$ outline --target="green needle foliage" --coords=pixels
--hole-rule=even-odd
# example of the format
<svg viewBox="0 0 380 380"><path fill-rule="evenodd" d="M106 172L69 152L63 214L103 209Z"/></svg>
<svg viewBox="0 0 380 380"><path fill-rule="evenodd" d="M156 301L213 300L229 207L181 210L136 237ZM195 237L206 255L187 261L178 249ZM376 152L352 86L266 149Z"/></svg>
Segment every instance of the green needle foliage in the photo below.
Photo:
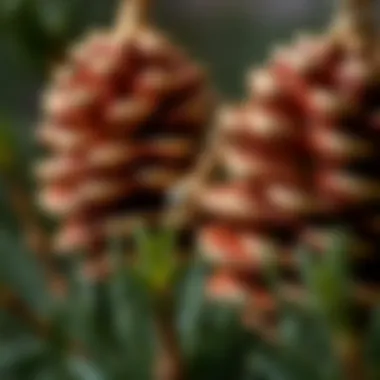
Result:
<svg viewBox="0 0 380 380"><path fill-rule="evenodd" d="M145 283L146 276L140 278L140 272L121 264L122 251L115 249L112 253L115 271L108 281L93 283L87 280L81 272L82 264L80 258L69 263L69 295L64 299L49 298L47 302L50 307L48 314L39 313L42 295L49 290L47 285L41 287L41 277L40 268L29 253L15 245L6 247L7 235L1 237L2 245L2 269L13 282L6 282L18 294L23 295L44 319L46 327L46 334L33 330L28 321L5 313L2 317L2 325L17 324L0 343L6 353L0 361L0 375L17 374L17 379L105 379L114 380L130 378L138 380L153 379L153 359L158 347L152 317L154 316L148 284L157 285L155 281ZM191 379L233 379L243 371L245 354L249 347L247 336L241 327L238 308L228 305L208 303L205 299L203 289L193 287L196 276L208 272L196 262L193 267L186 269L187 275L180 286L189 288L184 292L178 290L177 311L175 324L182 333L181 346L193 348L186 354L186 367ZM20 275L19 270L12 260L16 257L20 260L31 260L28 270L28 276ZM149 234L144 232L147 244L155 245L159 239L162 244L167 238L165 233L153 236L149 241ZM28 369L26 373L21 372L24 367Z"/></svg>
<svg viewBox="0 0 380 380"><path fill-rule="evenodd" d="M135 236L145 246L143 258L144 266L138 259L136 267L125 265L124 252L121 244L112 244L111 255L114 271L107 281L93 283L83 276L81 259L71 260L68 266L69 294L65 299L55 299L49 296L49 288L33 255L15 243L7 233L0 235L2 285L10 287L26 301L34 313L42 317L46 327L46 334L35 330L28 320L2 310L1 314L0 355L0 378L31 379L101 379L114 380L130 378L138 380L154 379L154 361L158 354L159 347L155 330L152 294L163 289L163 278L172 280L172 276L157 275L155 268L162 273L172 273L173 264L170 260L156 257L161 254L169 256L168 250L163 254L163 248L172 249L174 237L166 231L152 233L142 229ZM341 235L337 234L337 241L316 266L305 265L302 270L312 302L308 307L292 304L283 300L278 328L278 340L276 344L265 342L241 326L241 306L224 302L210 301L204 297L204 283L208 275L208 268L197 260L190 262L176 286L171 280L164 284L175 287L175 326L185 358L186 377L190 379L240 380L299 380L307 378L313 380L345 380L340 361L332 345L337 332L347 331L348 323L344 313L336 314L335 303L341 304L346 297L345 285L348 279L337 262L344 248ZM379 310L375 310L371 328L368 332L366 362L372 380L379 379ZM29 262L27 271L21 272L21 261ZM159 264L151 266L151 261Z"/></svg>

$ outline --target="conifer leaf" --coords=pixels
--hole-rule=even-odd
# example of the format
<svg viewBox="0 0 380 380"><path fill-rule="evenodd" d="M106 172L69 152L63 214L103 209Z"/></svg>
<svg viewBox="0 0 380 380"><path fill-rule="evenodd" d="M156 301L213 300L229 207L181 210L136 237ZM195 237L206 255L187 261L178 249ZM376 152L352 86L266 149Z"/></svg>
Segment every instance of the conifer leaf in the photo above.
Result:
<svg viewBox="0 0 380 380"><path fill-rule="evenodd" d="M262 344L254 349L248 360L248 367L246 377L243 378L243 380L291 380L289 376L287 375L286 370L283 365L279 359L277 350L268 348Z"/></svg>
<svg viewBox="0 0 380 380"><path fill-rule="evenodd" d="M68 365L71 373L76 380L107 380L107 379L100 369L93 363L89 361L84 358L74 357L70 357L68 360Z"/></svg>
<svg viewBox="0 0 380 380"><path fill-rule="evenodd" d="M8 371L12 371L18 370L21 366L30 361L39 359L46 349L45 344L32 336L22 336L18 337L14 337L13 339L6 339L8 340L0 339L0 375Z"/></svg>
<svg viewBox="0 0 380 380"><path fill-rule="evenodd" d="M41 267L33 254L29 252L24 246L20 244L16 237L3 231L0 231L0 281L8 286L29 304L32 309L41 314L46 315L50 313L52 305L52 300L48 290L47 282Z"/></svg>
<svg viewBox="0 0 380 380"><path fill-rule="evenodd" d="M299 373L311 379L322 380L337 378L338 369L335 362L331 344L331 330L325 320L315 313L293 305L287 305L283 308L280 320L279 327L281 343L281 355L287 366L290 373Z"/></svg>
<svg viewBox="0 0 380 380"><path fill-rule="evenodd" d="M371 375L371 380L375 380L380 378L380 360L379 362L380 354L380 306L379 304L375 310L374 310L368 336L367 348L368 360L369 367Z"/></svg>
<svg viewBox="0 0 380 380"><path fill-rule="evenodd" d="M174 250L175 244L175 232L169 229L156 232L149 232L143 228L139 228L136 232L135 236L137 248L136 271L146 283L150 290L154 292L161 292L171 288L178 268Z"/></svg>
<svg viewBox="0 0 380 380"><path fill-rule="evenodd" d="M47 365L42 367L35 377L35 380L79 380L78 378L71 375L68 368L65 366L60 365L56 365L56 363L48 363Z"/></svg>
<svg viewBox="0 0 380 380"><path fill-rule="evenodd" d="M203 308L201 317L197 325L199 331L197 334L196 349L190 363L190 378L202 380L205 379L232 380L240 378L243 374L246 350L248 349L246 342L246 336L243 330L240 317L241 313L240 309L230 305L223 304L212 302L207 302Z"/></svg>
<svg viewBox="0 0 380 380"><path fill-rule="evenodd" d="M83 275L83 261L82 256L79 254L71 258L69 276L70 294L67 301L68 315L68 333L71 338L74 338L90 345L93 341L94 327L94 317L96 298L94 285L87 277Z"/></svg>
<svg viewBox="0 0 380 380"><path fill-rule="evenodd" d="M348 267L348 235L344 232L340 230L330 231L332 237L331 241L332 243L326 252L317 256L312 252L303 247L299 249L298 256L301 266L301 273L308 290L308 295L315 310L319 312L326 317L330 324L337 328L341 328L347 325L347 310L351 286Z"/></svg>
<svg viewBox="0 0 380 380"><path fill-rule="evenodd" d="M182 346L184 351L188 356L192 356L196 347L196 340L201 338L199 336L200 331L197 329L202 313L203 308L205 304L205 287L207 276L207 268L200 262L194 259L191 263L188 269L184 275L184 280L179 289L179 297L178 308L179 306L178 321L179 331L181 335Z"/></svg>
<svg viewBox="0 0 380 380"><path fill-rule="evenodd" d="M150 378L150 373L153 357L153 331L150 316L149 302L143 285L133 270L125 265L123 248L119 242L113 242L111 252L111 258L114 270L109 283L109 295L110 309L115 337L118 350L116 354L117 362L111 359L110 364L112 368L115 378L133 378L145 380Z"/></svg>
<svg viewBox="0 0 380 380"><path fill-rule="evenodd" d="M111 253L112 275L109 282L109 297L111 314L113 319L112 321L114 328L114 335L122 346L128 345L131 337L132 312L134 293L134 286L136 285L133 280L131 271L126 266L124 262L124 253L119 241L113 241L110 250Z"/></svg>

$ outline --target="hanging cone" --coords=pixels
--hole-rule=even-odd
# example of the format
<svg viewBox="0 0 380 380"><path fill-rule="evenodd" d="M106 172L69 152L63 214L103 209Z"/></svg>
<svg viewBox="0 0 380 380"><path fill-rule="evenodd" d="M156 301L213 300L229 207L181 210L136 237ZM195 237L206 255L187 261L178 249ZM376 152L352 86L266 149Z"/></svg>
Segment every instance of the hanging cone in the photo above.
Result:
<svg viewBox="0 0 380 380"><path fill-rule="evenodd" d="M285 295L297 301L306 299L300 280L298 264L295 256L296 246L304 242L318 254L326 252L332 227L346 225L351 233L352 242L347 253L356 287L353 295L356 303L370 309L379 297L380 269L380 234L379 223L380 201L380 177L378 167L380 160L380 76L379 45L369 29L370 6L361 1L345 2L331 32L321 36L300 35L291 45L276 49L265 67L253 70L248 76L248 99L239 105L227 107L221 111L218 123L218 140L216 166L223 174L216 180L206 176L193 197L202 224L197 239L199 249L205 260L215 267L217 278L211 280L209 293L220 299L225 290L226 298L231 299L231 293L240 299L242 290L253 303L251 317L254 321L261 309L261 302L255 302L258 294L271 298L271 293L265 286L265 269L271 261L279 264L282 279L293 291ZM219 270L223 270L222 282L219 278Z"/></svg>
<svg viewBox="0 0 380 380"><path fill-rule="evenodd" d="M201 68L192 62L183 51L172 44L167 37L146 22L147 2L137 0L123 1L115 29L92 32L69 51L66 62L56 69L44 97L43 106L44 115L37 137L50 153L49 157L37 166L37 175L42 185L38 200L45 210L61 219L62 223L56 238L56 250L63 253L84 250L95 255L103 252L107 227L114 218L159 214L165 202L166 192L191 166L200 146L200 142L212 110L213 96Z"/></svg>

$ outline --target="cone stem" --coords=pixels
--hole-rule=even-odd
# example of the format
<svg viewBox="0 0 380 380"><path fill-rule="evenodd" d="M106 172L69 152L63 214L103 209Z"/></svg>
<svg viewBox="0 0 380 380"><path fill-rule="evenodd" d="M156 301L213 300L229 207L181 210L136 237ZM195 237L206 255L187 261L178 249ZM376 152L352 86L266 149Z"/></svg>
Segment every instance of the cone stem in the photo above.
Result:
<svg viewBox="0 0 380 380"><path fill-rule="evenodd" d="M338 0L338 15L333 26L333 30L342 35L342 37L350 38L352 36L356 36L365 39L369 39L373 36L374 30L373 10L374 0Z"/></svg>
<svg viewBox="0 0 380 380"><path fill-rule="evenodd" d="M196 198L210 179L215 171L219 163L220 154L221 140L217 129L215 128L209 137L208 144L206 143L207 148L200 157L195 166L194 172L186 179L187 190L185 190L185 194L181 194L181 201L179 205L175 204L170 207L164 219L165 224L169 226L175 226L181 229L188 225L192 222L198 211L196 205Z"/></svg>
<svg viewBox="0 0 380 380"><path fill-rule="evenodd" d="M128 36L132 33L137 29L147 23L149 12L150 4L150 0L121 0L119 9L116 17L115 28L115 34L120 37L124 37Z"/></svg>

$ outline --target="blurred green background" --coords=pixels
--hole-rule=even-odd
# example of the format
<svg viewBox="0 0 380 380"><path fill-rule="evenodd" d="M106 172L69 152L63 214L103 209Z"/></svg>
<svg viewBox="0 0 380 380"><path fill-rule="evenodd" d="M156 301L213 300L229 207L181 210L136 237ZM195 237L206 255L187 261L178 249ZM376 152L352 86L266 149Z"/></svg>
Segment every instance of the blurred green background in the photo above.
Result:
<svg viewBox="0 0 380 380"><path fill-rule="evenodd" d="M155 0L156 23L169 32L177 40L208 66L218 87L225 96L234 97L241 95L243 74L252 63L261 61L272 46L286 40L292 32L302 29L318 28L328 20L335 2L331 0ZM54 36L67 35L69 39L92 27L109 23L114 15L117 0L1 0L2 13L12 25L3 26L0 38L0 102L2 112L11 117L21 125L32 125L37 111L38 95L42 85L43 77L39 63L31 65L41 58L41 51L46 43L41 30L48 31ZM38 21L40 25L28 25L28 15L19 15L16 7L23 2L37 4ZM34 47L32 56L20 43L19 36L25 29Z"/></svg>

